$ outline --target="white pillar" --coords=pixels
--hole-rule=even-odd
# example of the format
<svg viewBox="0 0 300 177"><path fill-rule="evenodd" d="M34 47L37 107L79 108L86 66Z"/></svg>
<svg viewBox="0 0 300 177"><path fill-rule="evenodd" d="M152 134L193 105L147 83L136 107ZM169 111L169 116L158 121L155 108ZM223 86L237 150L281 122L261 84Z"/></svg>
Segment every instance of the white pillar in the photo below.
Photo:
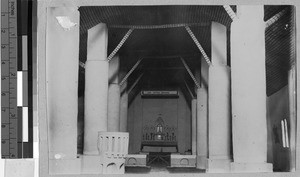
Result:
<svg viewBox="0 0 300 177"><path fill-rule="evenodd" d="M87 58L85 72L85 109L84 132L84 154L89 155L94 155L98 154L97 143L98 131L107 131L107 106L108 84L108 71L109 67L107 59L107 45L108 31L106 25L101 23L96 26L88 30Z"/></svg>
<svg viewBox="0 0 300 177"><path fill-rule="evenodd" d="M127 128L127 124L128 108L128 97L127 86L127 82L125 82L122 87L125 88L121 91L120 106L120 132L128 132Z"/></svg>
<svg viewBox="0 0 300 177"><path fill-rule="evenodd" d="M79 39L79 13L77 8L52 8L48 10L47 27L47 37L46 63L47 71L46 69L47 85L47 109L49 125L48 124L49 132L49 159L75 159L77 155L77 119L78 79ZM67 29L57 17L62 17L62 16L66 17L72 23L77 24Z"/></svg>
<svg viewBox="0 0 300 177"><path fill-rule="evenodd" d="M231 69L232 91L232 113L233 143L233 156L234 161L231 165L231 170L234 172L265 172L272 171L272 164L267 164L267 141L266 96L266 81L265 58L265 36L264 9L263 5L251 6L245 6L241 5L237 7L238 18L231 23Z"/></svg>
<svg viewBox="0 0 300 177"><path fill-rule="evenodd" d="M208 147L207 140L207 91L204 87L200 87L202 88L197 89L197 168L200 169L206 169L207 167L207 160L208 150L207 145Z"/></svg>
<svg viewBox="0 0 300 177"><path fill-rule="evenodd" d="M208 144L209 149L208 162L207 172L229 172L230 170L231 154L230 156L231 132L231 128L230 121L231 123L230 82L230 70L227 64L227 43L226 26L212 21L211 34L212 64L209 68L208 89L209 114L208 133L209 137Z"/></svg>
<svg viewBox="0 0 300 177"><path fill-rule="evenodd" d="M108 131L113 132L119 132L120 116L120 95L119 76L119 56L117 55L113 57L109 64L109 78L108 97Z"/></svg>
<svg viewBox="0 0 300 177"><path fill-rule="evenodd" d="M290 146L291 150L290 157L290 171L293 172L296 170L296 148L295 150L296 144L296 127L297 123L296 118L296 67L294 66L293 65L291 69L289 72L288 82L289 96L289 116L290 126L289 130L290 138Z"/></svg>
<svg viewBox="0 0 300 177"><path fill-rule="evenodd" d="M193 98L191 102L191 111L192 119L191 124L192 122L192 128L191 126L192 130L192 155L196 155L197 149L197 99Z"/></svg>

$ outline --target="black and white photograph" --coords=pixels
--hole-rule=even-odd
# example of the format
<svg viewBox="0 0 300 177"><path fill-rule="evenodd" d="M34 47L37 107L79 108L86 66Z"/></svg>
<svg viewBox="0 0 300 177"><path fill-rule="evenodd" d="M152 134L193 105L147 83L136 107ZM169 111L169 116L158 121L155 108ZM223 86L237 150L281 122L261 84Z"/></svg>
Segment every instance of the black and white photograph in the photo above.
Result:
<svg viewBox="0 0 300 177"><path fill-rule="evenodd" d="M300 2L289 0L255 0L251 1L223 0L157 0L151 1L139 0L1 0L1 116L0 177L67 177L136 176L243 176L247 177L300 176L300 134L298 117L300 80L299 67Z"/></svg>

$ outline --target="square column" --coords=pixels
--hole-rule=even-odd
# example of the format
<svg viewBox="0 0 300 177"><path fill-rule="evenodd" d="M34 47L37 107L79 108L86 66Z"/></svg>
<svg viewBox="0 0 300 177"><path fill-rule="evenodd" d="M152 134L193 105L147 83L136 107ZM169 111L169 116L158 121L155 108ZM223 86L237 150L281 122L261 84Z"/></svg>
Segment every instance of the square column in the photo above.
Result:
<svg viewBox="0 0 300 177"><path fill-rule="evenodd" d="M233 151L234 161L231 165L232 172L272 172L272 164L267 164L267 130L266 107L266 88L265 43L265 24L263 20L264 16L264 8L262 5L252 6L245 6L241 5L237 7L238 18L231 23L231 69L232 91L232 113Z"/></svg>
<svg viewBox="0 0 300 177"><path fill-rule="evenodd" d="M128 132L127 127L128 110L128 99L127 84L127 80L123 85L122 87L125 88L121 91L120 106L120 132Z"/></svg>
<svg viewBox="0 0 300 177"><path fill-rule="evenodd" d="M201 87L202 88L197 89L197 161L196 168L201 169L206 169L207 167L208 146L207 121L208 121L207 117L208 117L207 105L208 107L207 100L207 91L205 88Z"/></svg>
<svg viewBox="0 0 300 177"><path fill-rule="evenodd" d="M111 132L119 132L120 116L120 95L119 76L119 56L117 55L115 55L112 59L109 64L109 78L108 97L108 131Z"/></svg>
<svg viewBox="0 0 300 177"><path fill-rule="evenodd" d="M192 99L191 103L191 107L192 121L192 155L196 155L197 149L197 99L193 98L195 99Z"/></svg>
<svg viewBox="0 0 300 177"><path fill-rule="evenodd" d="M85 103L84 110L85 108L84 126L84 155L98 155L97 143L98 131L107 131L107 115L108 81L108 73L109 65L107 59L107 52L108 30L105 24L101 23L88 30L87 58L85 72Z"/></svg>
<svg viewBox="0 0 300 177"><path fill-rule="evenodd" d="M226 26L212 21L211 30L211 41L212 56L211 60L212 64L209 68L209 72L208 83L209 87L208 90L209 114L208 132L209 142L208 146L209 150L207 172L213 172L211 173L222 172L230 172L231 153L230 155L231 141L231 123L230 80L230 69L227 65L227 43Z"/></svg>
<svg viewBox="0 0 300 177"><path fill-rule="evenodd" d="M67 8L49 8L47 16L46 55L46 63L47 71L46 69L47 89L47 115L49 123L48 127L49 129L49 159L54 160L67 161L76 159L77 155L77 135L78 85L78 80L79 38L79 12L77 8ZM61 20L63 18L70 23L67 27Z"/></svg>
<svg viewBox="0 0 300 177"><path fill-rule="evenodd" d="M195 71L195 76L197 80L200 84L201 88L196 89L197 96L196 121L196 131L197 129L196 136L197 141L196 144L196 149L197 159L196 168L201 169L205 169L207 168L208 148L208 130L207 126L208 122L208 86L207 88L208 80L208 66L203 57L201 59L201 68Z"/></svg>

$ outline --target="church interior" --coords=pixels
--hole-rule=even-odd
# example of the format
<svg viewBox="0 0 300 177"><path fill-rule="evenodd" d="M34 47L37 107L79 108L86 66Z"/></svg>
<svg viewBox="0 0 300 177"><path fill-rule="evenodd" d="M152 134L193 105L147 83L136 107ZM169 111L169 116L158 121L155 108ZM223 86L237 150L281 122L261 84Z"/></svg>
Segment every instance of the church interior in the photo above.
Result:
<svg viewBox="0 0 300 177"><path fill-rule="evenodd" d="M74 168L81 169L78 174L103 173L91 168L99 166L96 156L101 155L101 147L106 146L99 138L112 136L112 146L122 150L120 141L126 134L127 145L125 163L120 166L108 166L112 172L119 167L125 173L173 173L180 172L189 173L268 172L289 172L295 170L296 128L296 56L295 7L286 5L243 6L170 5L166 6L81 6L78 10L53 8L48 11L47 34L47 94L48 126L50 171L57 174L66 172L55 165L58 160L66 159L68 163L73 159ZM61 30L56 16L68 16L79 25L67 30ZM66 76L56 76L60 69L66 72ZM62 45L66 54L58 54ZM52 99L55 94L61 95L59 99ZM120 158L118 153L110 158ZM108 132L102 137L101 132ZM120 132L128 132L119 136Z"/></svg>

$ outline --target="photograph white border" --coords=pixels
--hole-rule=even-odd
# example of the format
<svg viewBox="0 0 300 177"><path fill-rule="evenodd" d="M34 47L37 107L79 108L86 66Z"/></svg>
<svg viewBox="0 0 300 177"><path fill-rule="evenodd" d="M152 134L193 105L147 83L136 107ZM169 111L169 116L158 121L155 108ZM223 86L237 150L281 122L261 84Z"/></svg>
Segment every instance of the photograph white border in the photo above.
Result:
<svg viewBox="0 0 300 177"><path fill-rule="evenodd" d="M296 8L296 28L297 46L298 46L300 39L300 16L300 1L282 0L254 0L250 1L224 0L155 0L151 1L147 0L39 0L37 5L38 9L37 52L37 69L38 105L39 133L39 142L40 146L39 155L40 153L39 162L39 176L43 177L52 176L48 174L49 169L48 148L48 134L46 100L46 47L46 33L47 7L69 7L92 6L131 6L154 5L235 5L239 4L250 5L294 5ZM189 173L185 174L155 174L156 176L205 176L235 176L267 176L300 176L300 153L296 153L296 172L284 172L262 173L249 173L237 174L233 173L223 174L211 174L203 173L199 174L197 173L193 174ZM297 128L297 141L296 152L300 152L300 132ZM296 83L297 93L300 93L300 75L297 71L297 79ZM297 94L297 110L300 110L300 94ZM58 177L68 176L77 177L87 176L85 175L54 175ZM297 56L296 63L298 68L300 68L300 63L298 55ZM140 176L141 174L125 174L125 176ZM153 174L143 174L141 175L153 176ZM297 53L300 53L300 48L297 47ZM297 127L300 127L300 121L297 122ZM298 113L296 118L300 120ZM90 176L100 176L98 175L87 175Z"/></svg>

